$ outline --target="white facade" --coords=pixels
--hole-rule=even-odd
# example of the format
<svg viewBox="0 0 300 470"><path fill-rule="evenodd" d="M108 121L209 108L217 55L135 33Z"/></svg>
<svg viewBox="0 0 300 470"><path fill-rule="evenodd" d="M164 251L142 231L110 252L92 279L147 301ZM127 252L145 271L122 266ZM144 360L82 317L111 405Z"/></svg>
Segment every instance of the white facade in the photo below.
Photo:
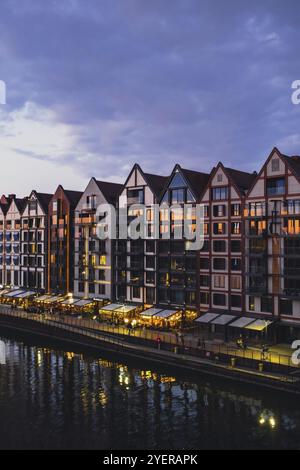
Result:
<svg viewBox="0 0 300 470"><path fill-rule="evenodd" d="M44 207L39 198L38 193L32 190L24 210L21 219L21 263L20 282L23 287L31 290L44 291L47 289L47 242L48 206ZM47 201L50 200L51 195L42 195Z"/></svg>
<svg viewBox="0 0 300 470"><path fill-rule="evenodd" d="M293 163L300 164L300 159L295 161L295 157L284 157L278 150L274 149L258 176L256 181L247 197L246 246L246 251L251 254L247 257L247 270L250 274L246 298L246 311L275 316L292 321L300 318L300 182L298 175L293 170Z"/></svg>
<svg viewBox="0 0 300 470"><path fill-rule="evenodd" d="M112 299L113 290L112 247L112 241L107 239L103 241L98 239L96 230L99 219L96 215L97 207L101 204L110 204L101 190L101 183L92 178L84 192L75 210L75 249L74 280L74 293L75 297L107 299ZM105 182L103 186L105 189Z"/></svg>

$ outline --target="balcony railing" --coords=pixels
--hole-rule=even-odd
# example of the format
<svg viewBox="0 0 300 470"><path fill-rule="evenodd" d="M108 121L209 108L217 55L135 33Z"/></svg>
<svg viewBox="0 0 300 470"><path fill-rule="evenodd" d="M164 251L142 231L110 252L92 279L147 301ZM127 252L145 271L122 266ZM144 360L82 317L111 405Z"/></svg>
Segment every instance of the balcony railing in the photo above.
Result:
<svg viewBox="0 0 300 470"><path fill-rule="evenodd" d="M291 299L300 299L300 289L284 289L283 291L283 295Z"/></svg>

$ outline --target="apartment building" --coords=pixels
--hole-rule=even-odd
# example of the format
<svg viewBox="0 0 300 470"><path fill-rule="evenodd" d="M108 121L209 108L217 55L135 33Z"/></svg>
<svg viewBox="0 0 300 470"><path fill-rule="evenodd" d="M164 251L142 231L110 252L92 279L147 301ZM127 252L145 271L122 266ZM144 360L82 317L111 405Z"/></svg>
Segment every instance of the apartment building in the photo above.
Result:
<svg viewBox="0 0 300 470"><path fill-rule="evenodd" d="M300 156L288 157L283 154L275 147L257 176L247 195L245 212L246 234L245 242L247 255L246 260L247 265L246 306L247 312L280 318L283 332L289 337L293 335L292 330L294 325L300 327Z"/></svg>
<svg viewBox="0 0 300 470"><path fill-rule="evenodd" d="M74 284L74 256L75 234L75 210L79 201L82 196L82 192L65 190L60 184L49 202L48 211L48 293L54 293L65 294L72 292Z"/></svg>
<svg viewBox="0 0 300 470"><path fill-rule="evenodd" d="M0 284L1 286L5 285L6 279L6 267L5 244L5 231L6 217L7 211L9 207L9 202L10 202L9 198L4 195L2 195L0 201Z"/></svg>
<svg viewBox="0 0 300 470"><path fill-rule="evenodd" d="M161 205L166 204L180 208L169 216L168 211L165 214L162 209L160 221L160 238L158 244L158 273L157 304L161 306L169 306L191 311L197 311L200 305L199 278L199 252L194 250L188 250L189 246L190 240L183 237L182 241L175 238L176 228L183 226L184 218L184 213L182 209L184 204L189 204L191 209L186 215L186 221L189 237L193 234L195 227L196 219L195 205L200 201L202 195L206 188L209 178L209 174L183 169L178 163L174 168L168 180L163 192L161 200ZM169 239L163 239L167 235Z"/></svg>
<svg viewBox="0 0 300 470"><path fill-rule="evenodd" d="M200 310L204 312L209 309L218 312L228 312L239 315L244 311L245 303L243 294L245 287L245 270L244 231L243 214L246 194L256 177L256 173L251 174L226 167L220 162L212 171L204 194L200 202L204 205L205 221L205 243L200 255Z"/></svg>
<svg viewBox="0 0 300 470"><path fill-rule="evenodd" d="M74 295L77 297L106 299L112 299L113 295L113 280L114 274L113 265L114 261L113 256L113 251L114 241L110 240L100 240L97 235L97 225L101 223L101 218L97 213L98 206L102 204L109 204L116 208L119 195L122 189L122 185L97 180L92 178L77 204L75 211L75 251L74 284Z"/></svg>
<svg viewBox="0 0 300 470"><path fill-rule="evenodd" d="M2 284L6 286L18 287L22 286L21 273L21 223L21 219L27 200L26 198L22 199L18 198L13 193L6 198L3 196L4 204L1 204L1 228L3 228L0 237L2 239L1 248L2 262L1 266L2 276Z"/></svg>
<svg viewBox="0 0 300 470"><path fill-rule="evenodd" d="M131 239L117 240L115 246L115 299L121 301L129 301L149 305L156 304L157 262L156 256L157 252L157 245L154 234L151 230L151 222L153 218L153 204L159 204L160 196L162 190L168 178L159 175L155 175L143 172L139 165L135 164L128 177L122 189L119 199L118 208L127 209L128 223L130 223L137 217L144 217L146 222L150 224L150 231L146 234L148 239L129 240ZM146 213L142 210L137 208L133 209L129 206L143 204L146 209Z"/></svg>
<svg viewBox="0 0 300 470"><path fill-rule="evenodd" d="M20 282L23 287L30 290L35 290L38 292L43 292L47 290L48 258L48 211L49 203L52 197L52 194L41 193L33 190L27 200L21 218L21 261Z"/></svg>

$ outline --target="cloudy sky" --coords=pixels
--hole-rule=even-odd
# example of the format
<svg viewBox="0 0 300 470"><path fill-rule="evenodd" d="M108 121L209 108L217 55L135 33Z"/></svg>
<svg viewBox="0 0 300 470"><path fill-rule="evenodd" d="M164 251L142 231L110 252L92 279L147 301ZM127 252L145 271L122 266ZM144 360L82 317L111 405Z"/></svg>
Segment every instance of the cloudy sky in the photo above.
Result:
<svg viewBox="0 0 300 470"><path fill-rule="evenodd" d="M83 189L91 176L114 181L123 181L136 161L147 171L167 175L177 161L187 168L208 171L221 159L226 165L253 171L259 167L275 145L288 154L300 154L300 107L291 103L291 83L300 78L300 3L296 0L164 0L0 0L0 79L7 83L7 105L0 105L0 158L2 173L0 193L16 192L22 196L34 189L52 192L60 182L68 189Z"/></svg>

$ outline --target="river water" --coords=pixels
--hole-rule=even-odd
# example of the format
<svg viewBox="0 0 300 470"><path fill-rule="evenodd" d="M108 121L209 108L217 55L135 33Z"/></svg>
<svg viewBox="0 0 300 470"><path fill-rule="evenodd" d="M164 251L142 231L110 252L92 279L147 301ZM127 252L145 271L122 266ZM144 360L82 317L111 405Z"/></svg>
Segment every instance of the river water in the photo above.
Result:
<svg viewBox="0 0 300 470"><path fill-rule="evenodd" d="M267 390L199 377L185 377L139 365L113 361L103 357L93 357L77 352L53 348L41 341L23 340L0 334L0 449L157 449L161 450L206 449L280 449L300 448L300 413L299 400Z"/></svg>

